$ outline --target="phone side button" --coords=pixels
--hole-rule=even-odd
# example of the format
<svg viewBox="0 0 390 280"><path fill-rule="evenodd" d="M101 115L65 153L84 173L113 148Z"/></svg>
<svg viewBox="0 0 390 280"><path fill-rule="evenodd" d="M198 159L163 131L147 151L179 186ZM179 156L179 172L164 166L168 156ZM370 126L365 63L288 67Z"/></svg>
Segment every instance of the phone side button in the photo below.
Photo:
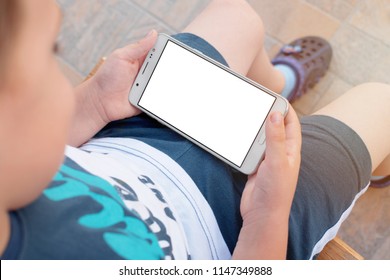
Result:
<svg viewBox="0 0 390 280"><path fill-rule="evenodd" d="M202 52L194 48L192 48L193 51L201 55L204 55Z"/></svg>

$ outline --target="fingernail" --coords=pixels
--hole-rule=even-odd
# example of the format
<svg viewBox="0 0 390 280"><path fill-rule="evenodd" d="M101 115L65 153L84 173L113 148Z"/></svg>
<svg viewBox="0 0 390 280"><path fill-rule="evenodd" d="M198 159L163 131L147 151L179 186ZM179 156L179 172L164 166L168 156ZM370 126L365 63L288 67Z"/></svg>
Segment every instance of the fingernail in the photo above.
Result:
<svg viewBox="0 0 390 280"><path fill-rule="evenodd" d="M279 112L275 112L271 114L270 119L273 124L279 124L281 123L283 118L282 117L281 113Z"/></svg>
<svg viewBox="0 0 390 280"><path fill-rule="evenodd" d="M151 37L154 32L154 30L153 30L149 31L149 32L146 36L146 38Z"/></svg>

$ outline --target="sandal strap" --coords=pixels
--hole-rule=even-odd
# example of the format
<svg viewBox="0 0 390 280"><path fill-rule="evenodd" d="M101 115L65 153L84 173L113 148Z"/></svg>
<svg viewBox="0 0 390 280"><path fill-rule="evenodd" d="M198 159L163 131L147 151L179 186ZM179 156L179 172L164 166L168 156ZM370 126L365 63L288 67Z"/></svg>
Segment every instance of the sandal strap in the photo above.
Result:
<svg viewBox="0 0 390 280"><path fill-rule="evenodd" d="M303 50L301 46L299 45L284 45L281 50L284 53L282 54L289 55L298 54L302 52Z"/></svg>

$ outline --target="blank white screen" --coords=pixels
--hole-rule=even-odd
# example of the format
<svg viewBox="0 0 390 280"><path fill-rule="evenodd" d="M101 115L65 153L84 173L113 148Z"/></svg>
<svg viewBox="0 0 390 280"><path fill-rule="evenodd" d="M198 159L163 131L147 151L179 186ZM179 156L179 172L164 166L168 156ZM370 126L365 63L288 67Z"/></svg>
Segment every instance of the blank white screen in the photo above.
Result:
<svg viewBox="0 0 390 280"><path fill-rule="evenodd" d="M251 146L275 100L273 96L252 85L219 67L196 55L169 40L162 55L140 100L139 105L154 115L168 123L236 165L241 166Z"/></svg>

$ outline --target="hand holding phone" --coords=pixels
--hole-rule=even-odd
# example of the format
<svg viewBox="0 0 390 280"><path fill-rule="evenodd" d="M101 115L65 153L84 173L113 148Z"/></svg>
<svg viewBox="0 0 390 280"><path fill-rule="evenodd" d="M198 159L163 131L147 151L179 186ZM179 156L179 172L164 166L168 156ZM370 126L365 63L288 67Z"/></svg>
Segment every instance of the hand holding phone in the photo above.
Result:
<svg viewBox="0 0 390 280"><path fill-rule="evenodd" d="M288 102L282 97L238 74L221 64L196 51L176 40L164 34L160 34L154 47L150 50L129 94L129 99L132 104L146 113L169 127L243 173L249 174L254 172L264 155L265 147L265 131L264 124L269 112L278 111L285 115L288 109Z"/></svg>
<svg viewBox="0 0 390 280"><path fill-rule="evenodd" d="M266 123L267 136L266 136L268 144L265 151L267 155L260 165L256 173L250 176L248 180L241 199L241 214L246 217L259 215L263 215L268 210L272 212L276 210L283 212L288 216L295 191L300 167L301 155L301 144L302 140L300 122L295 112L291 107L285 119L276 112L272 112ZM259 208L264 209L263 213L258 211Z"/></svg>

